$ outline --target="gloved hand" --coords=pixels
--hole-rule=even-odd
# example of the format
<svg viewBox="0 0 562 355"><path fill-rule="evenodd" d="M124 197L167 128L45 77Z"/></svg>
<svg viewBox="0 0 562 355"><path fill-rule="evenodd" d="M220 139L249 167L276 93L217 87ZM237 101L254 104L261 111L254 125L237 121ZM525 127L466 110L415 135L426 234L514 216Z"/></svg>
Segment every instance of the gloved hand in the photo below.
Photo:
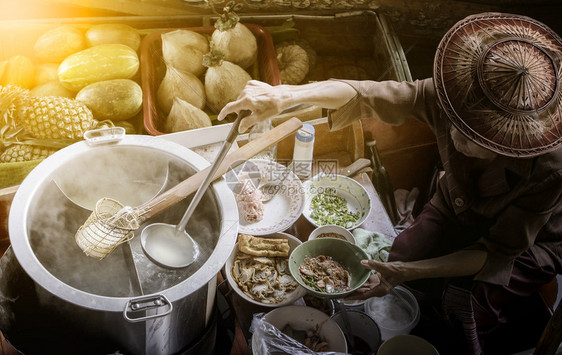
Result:
<svg viewBox="0 0 562 355"><path fill-rule="evenodd" d="M245 110L252 112L240 122L239 133L243 133L249 128L257 123L280 113L291 105L291 94L289 89L285 85L272 86L263 82L255 80L250 80L242 91L237 100L229 103L222 109L218 115L217 120L223 120L229 114L234 113L239 114Z"/></svg>

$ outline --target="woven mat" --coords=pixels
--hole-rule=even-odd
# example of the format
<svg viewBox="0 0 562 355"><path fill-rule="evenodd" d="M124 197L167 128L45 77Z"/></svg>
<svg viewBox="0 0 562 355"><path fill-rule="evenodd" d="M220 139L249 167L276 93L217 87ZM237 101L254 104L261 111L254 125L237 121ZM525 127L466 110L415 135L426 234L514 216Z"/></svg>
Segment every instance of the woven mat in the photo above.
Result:
<svg viewBox="0 0 562 355"><path fill-rule="evenodd" d="M38 160L28 161L24 162L4 163L0 163L0 189L17 185L19 185L24 179L43 159Z"/></svg>

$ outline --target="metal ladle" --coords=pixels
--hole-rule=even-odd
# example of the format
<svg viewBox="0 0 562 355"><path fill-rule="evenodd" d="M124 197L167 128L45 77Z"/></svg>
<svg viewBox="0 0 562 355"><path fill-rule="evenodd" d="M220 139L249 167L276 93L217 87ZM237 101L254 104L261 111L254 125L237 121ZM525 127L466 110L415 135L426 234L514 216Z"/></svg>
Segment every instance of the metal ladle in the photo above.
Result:
<svg viewBox="0 0 562 355"><path fill-rule="evenodd" d="M154 223L146 226L141 233L141 244L144 251L151 260L165 267L172 268L181 268L186 267L193 263L197 258L199 254L199 244L186 232L186 225L208 187L212 181L215 173L234 142L238 134L239 125L243 115L239 114L232 126L227 137L218 153L205 178L201 184L183 216L180 223L175 226L167 223Z"/></svg>

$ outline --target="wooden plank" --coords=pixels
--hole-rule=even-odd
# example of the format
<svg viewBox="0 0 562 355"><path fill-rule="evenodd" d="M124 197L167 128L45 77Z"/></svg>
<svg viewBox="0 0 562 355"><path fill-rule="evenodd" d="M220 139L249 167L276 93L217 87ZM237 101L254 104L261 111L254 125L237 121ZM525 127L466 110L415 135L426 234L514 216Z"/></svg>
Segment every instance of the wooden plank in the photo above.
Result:
<svg viewBox="0 0 562 355"><path fill-rule="evenodd" d="M136 16L102 17L67 18L47 19L0 21L0 60L5 60L14 55L23 55L33 60L37 60L33 48L36 41L40 36L49 30L64 24L72 25L84 32L92 26L100 24L113 23L126 24L138 29L141 36L163 28L190 27L202 26L205 20L203 16L153 16Z"/></svg>
<svg viewBox="0 0 562 355"><path fill-rule="evenodd" d="M202 14L209 13L209 9L188 6L186 2L174 0L143 1L135 0L121 0L117 1L113 0L51 0L54 6L61 4L70 5L94 9L103 9L125 14L147 16L164 16L187 15Z"/></svg>

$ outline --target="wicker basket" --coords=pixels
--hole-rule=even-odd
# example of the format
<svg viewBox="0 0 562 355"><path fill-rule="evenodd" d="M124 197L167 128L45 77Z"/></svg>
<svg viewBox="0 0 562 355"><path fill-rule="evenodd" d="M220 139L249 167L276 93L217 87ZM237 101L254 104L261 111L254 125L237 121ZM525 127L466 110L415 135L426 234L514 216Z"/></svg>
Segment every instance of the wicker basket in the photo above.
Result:
<svg viewBox="0 0 562 355"><path fill-rule="evenodd" d="M102 259L109 255L118 245L128 241L134 236L134 231L140 226L134 219L122 218L115 218L124 207L122 204L115 200L107 198L103 198L97 202L95 208L86 221L77 232L75 236L75 241L85 254L91 257Z"/></svg>

